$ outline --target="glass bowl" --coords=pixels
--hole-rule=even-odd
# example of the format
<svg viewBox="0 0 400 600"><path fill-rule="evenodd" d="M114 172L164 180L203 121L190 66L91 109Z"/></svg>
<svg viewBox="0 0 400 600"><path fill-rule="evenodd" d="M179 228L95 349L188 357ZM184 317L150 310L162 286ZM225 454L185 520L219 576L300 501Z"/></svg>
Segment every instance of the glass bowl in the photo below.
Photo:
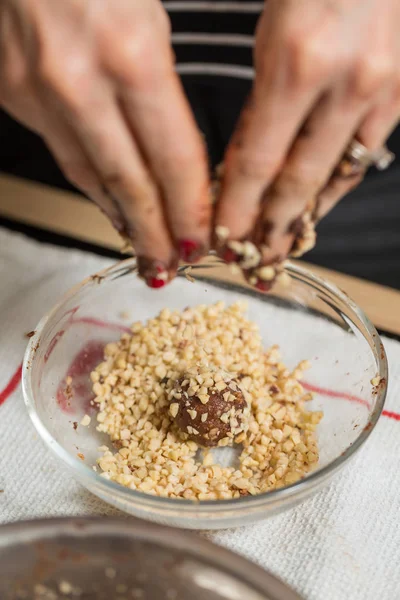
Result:
<svg viewBox="0 0 400 600"><path fill-rule="evenodd" d="M168 528L135 520L128 523L124 520L98 518L94 519L81 518L77 519L55 519L16 523L0 527L0 596L2 600L70 600L76 598L84 600L178 600L302 600L299 596L274 576L233 553L185 532L172 531Z"/></svg>
<svg viewBox="0 0 400 600"><path fill-rule="evenodd" d="M183 266L179 271L179 276L163 290L149 290L137 276L135 259L129 259L86 279L74 288L40 321L26 351L23 368L23 392L30 416L41 437L58 458L86 488L105 501L121 510L139 517L179 527L202 529L222 528L241 525L268 517L297 504L316 492L338 472L363 444L371 433L383 409L387 386L387 360L382 343L373 325L345 293L295 264L289 264L286 269L291 285L275 287L270 294L262 294L252 289L215 257L208 257L203 263L191 268L191 277ZM104 344L119 338L132 322L153 317L163 308L178 309L221 300L231 303L240 299L248 302L248 316L258 324L265 347L279 344L286 365L293 369L300 360L308 359L312 365L305 377L304 386L315 393L309 408L324 411L324 417L317 428L320 458L317 468L301 480L289 486L256 496L246 496L238 499L194 502L187 500L162 498L135 491L103 478L92 469L100 455L98 448L110 441L96 430L95 410L90 403L92 396L89 372L102 360ZM89 428L78 425L86 413L93 415ZM375 386L370 381L377 377L381 383Z"/></svg>

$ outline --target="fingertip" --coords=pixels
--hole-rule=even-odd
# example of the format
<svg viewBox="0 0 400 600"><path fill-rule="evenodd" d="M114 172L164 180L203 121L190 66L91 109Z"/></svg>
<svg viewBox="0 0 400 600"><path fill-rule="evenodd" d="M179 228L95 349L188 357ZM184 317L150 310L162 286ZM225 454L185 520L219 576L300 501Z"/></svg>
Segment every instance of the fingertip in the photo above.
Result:
<svg viewBox="0 0 400 600"><path fill-rule="evenodd" d="M234 177L222 180L219 184L220 188L217 200L215 221L218 229L228 230L230 239L236 240L251 239L252 231L256 225L263 199L264 187L250 180L246 181L243 177Z"/></svg>
<svg viewBox="0 0 400 600"><path fill-rule="evenodd" d="M159 279L155 277L156 278L151 278L147 280L146 281L147 286L153 289L157 289L161 288L165 286L167 282L163 280Z"/></svg>
<svg viewBox="0 0 400 600"><path fill-rule="evenodd" d="M178 264L176 259L173 259L168 265L159 260L143 256L138 256L137 262L138 276L145 282L147 286L153 289L160 289L164 287L175 278Z"/></svg>
<svg viewBox="0 0 400 600"><path fill-rule="evenodd" d="M248 240L239 241L233 240L228 240L219 247L217 249L218 256L228 263L236 263L243 271L255 268L261 263L262 257L262 252L254 243Z"/></svg>
<svg viewBox="0 0 400 600"><path fill-rule="evenodd" d="M267 293L272 289L273 285L273 283L260 280L257 280L257 281L254 287L259 291L264 292L262 293Z"/></svg>
<svg viewBox="0 0 400 600"><path fill-rule="evenodd" d="M279 261L269 265L260 266L254 269L250 269L244 272L245 279L250 285L259 291L266 293L270 291L275 283L279 274L280 265Z"/></svg>
<svg viewBox="0 0 400 600"><path fill-rule="evenodd" d="M191 264L198 262L201 258L207 254L208 249L205 243L198 241L190 239L182 239L178 241L178 251L180 259L184 262Z"/></svg>

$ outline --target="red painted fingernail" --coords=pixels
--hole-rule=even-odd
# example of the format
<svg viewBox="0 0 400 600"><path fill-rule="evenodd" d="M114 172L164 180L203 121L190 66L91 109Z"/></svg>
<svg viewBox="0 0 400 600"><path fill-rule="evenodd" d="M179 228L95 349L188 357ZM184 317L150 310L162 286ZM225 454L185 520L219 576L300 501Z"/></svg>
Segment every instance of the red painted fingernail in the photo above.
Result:
<svg viewBox="0 0 400 600"><path fill-rule="evenodd" d="M227 247L224 247L219 253L220 258L222 258L225 262L229 264L232 263L237 262L238 258L239 258L236 252L235 252L231 249Z"/></svg>
<svg viewBox="0 0 400 600"><path fill-rule="evenodd" d="M155 277L156 278L151 278L145 281L150 288L157 289L164 287L166 285L166 281L162 279L158 279Z"/></svg>
<svg viewBox="0 0 400 600"><path fill-rule="evenodd" d="M142 257L138 257L138 272L140 277L145 280L146 284L153 289L157 289L163 287L167 283L169 279L168 272L164 265L161 262L154 260L141 256Z"/></svg>
<svg viewBox="0 0 400 600"><path fill-rule="evenodd" d="M154 289L158 289L163 287L167 284L168 277L166 269L160 264L154 264L154 269L156 274L152 276L151 275L146 278L146 282L148 286Z"/></svg>
<svg viewBox="0 0 400 600"><path fill-rule="evenodd" d="M188 240L180 240L178 245L179 249L179 255L181 260L188 263L193 263L198 261L205 253L205 249L204 244L193 240Z"/></svg>
<svg viewBox="0 0 400 600"><path fill-rule="evenodd" d="M245 277L249 284L256 289L264 293L269 292L273 286L275 279L271 280L267 280L259 278L257 274L250 270L244 272Z"/></svg>
<svg viewBox="0 0 400 600"><path fill-rule="evenodd" d="M255 285L256 289L260 290L258 291L266 292L270 291L272 287L272 283L270 282L265 281L261 280L258 280Z"/></svg>

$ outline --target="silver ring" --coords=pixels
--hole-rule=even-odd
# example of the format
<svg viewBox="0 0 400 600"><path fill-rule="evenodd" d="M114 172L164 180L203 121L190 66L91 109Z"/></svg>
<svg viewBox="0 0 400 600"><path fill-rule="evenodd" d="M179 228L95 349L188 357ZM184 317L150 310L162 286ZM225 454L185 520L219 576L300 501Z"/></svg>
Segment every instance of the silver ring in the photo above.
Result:
<svg viewBox="0 0 400 600"><path fill-rule="evenodd" d="M336 174L342 177L351 177L364 174L369 167L374 166L379 170L386 170L394 160L396 156L384 145L380 149L373 151L368 150L364 145L354 138L344 153L344 154L336 170Z"/></svg>
<svg viewBox="0 0 400 600"><path fill-rule="evenodd" d="M373 165L380 170L384 170L388 168L395 158L394 154L388 150L387 146L383 146L379 149L374 151L370 151L361 143L357 140L353 139L346 151L344 158L347 158L366 169Z"/></svg>

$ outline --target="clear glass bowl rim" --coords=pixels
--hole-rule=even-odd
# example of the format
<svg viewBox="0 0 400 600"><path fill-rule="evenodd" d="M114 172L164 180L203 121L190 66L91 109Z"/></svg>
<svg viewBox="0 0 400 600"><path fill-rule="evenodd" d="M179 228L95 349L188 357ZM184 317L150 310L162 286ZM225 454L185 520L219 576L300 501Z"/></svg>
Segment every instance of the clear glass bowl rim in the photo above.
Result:
<svg viewBox="0 0 400 600"><path fill-rule="evenodd" d="M53 437L40 418L36 410L31 381L31 375L35 359L35 348L46 325L66 301L72 298L87 285L93 283L93 275L86 278L64 294L56 305L42 317L35 329L35 335L30 338L24 357L22 371L22 387L25 404L34 426L45 443L72 471L76 472L80 480L86 480L89 490L94 486L102 488L107 494L122 497L127 501L163 512L167 510L175 511L185 509L186 517L191 514L200 516L202 512L209 513L211 507L216 512L247 509L273 504L280 500L299 497L308 490L315 487L343 466L346 461L356 453L370 436L376 425L383 410L387 392L388 376L388 364L385 350L377 330L358 305L335 285L315 275L304 267L288 262L284 270L290 275L300 276L305 284L315 288L322 288L346 305L349 310L361 321L368 334L368 339L378 365L377 375L382 378L385 384L377 386L376 403L374 410L369 417L368 426L362 429L355 441L340 455L324 467L309 474L306 478L284 487L258 495L226 500L208 500L196 501L160 497L136 491L104 478L64 450ZM100 271L95 275L104 280L114 279L116 275L123 275L136 270L136 258L129 258ZM212 279L212 268L206 265L209 269L210 279ZM201 264L195 266L201 268Z"/></svg>

